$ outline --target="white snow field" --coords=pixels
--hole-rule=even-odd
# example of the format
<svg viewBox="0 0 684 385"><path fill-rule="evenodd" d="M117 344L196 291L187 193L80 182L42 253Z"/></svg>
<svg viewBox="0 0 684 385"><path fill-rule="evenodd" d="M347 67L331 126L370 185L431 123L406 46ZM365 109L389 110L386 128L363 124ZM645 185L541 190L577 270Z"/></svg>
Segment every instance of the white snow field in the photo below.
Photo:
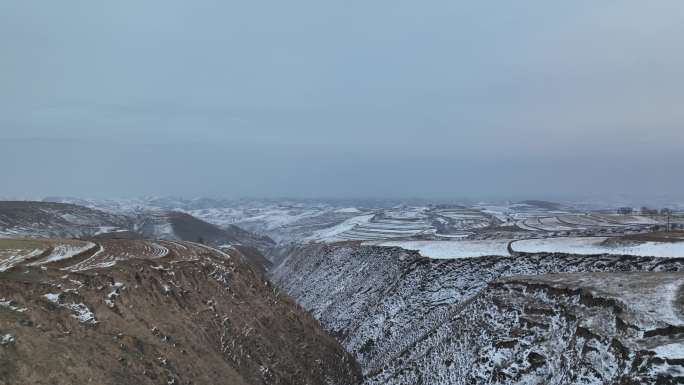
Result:
<svg viewBox="0 0 684 385"><path fill-rule="evenodd" d="M473 240L451 241L390 241L379 243L368 243L383 246L391 246L400 247L409 250L416 250L423 256L435 259L467 258L471 257L492 256L508 256L509 254L507 247L510 239L496 239L494 240Z"/></svg>
<svg viewBox="0 0 684 385"><path fill-rule="evenodd" d="M584 255L607 254L662 257L668 257L673 258L684 257L684 242L646 242L628 245L604 245L602 244L608 237L579 237L575 238L553 238L520 240L512 242L512 249L517 252L539 253L540 252L552 252Z"/></svg>

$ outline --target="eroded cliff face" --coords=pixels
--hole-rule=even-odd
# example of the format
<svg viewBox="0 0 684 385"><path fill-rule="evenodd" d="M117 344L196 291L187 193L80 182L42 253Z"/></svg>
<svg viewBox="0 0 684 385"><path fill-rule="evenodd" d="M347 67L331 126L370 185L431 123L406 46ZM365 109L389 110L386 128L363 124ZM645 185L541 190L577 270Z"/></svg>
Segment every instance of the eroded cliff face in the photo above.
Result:
<svg viewBox="0 0 684 385"><path fill-rule="evenodd" d="M370 247L347 244L343 245L310 245L296 250L273 272L274 280L324 324L362 364L365 384L625 384L674 382L684 373L678 365L684 358L684 349L679 350L681 320L679 316L679 288L684 279L681 261L617 256L528 255L447 260L428 260L413 252L395 248Z"/></svg>
<svg viewBox="0 0 684 385"><path fill-rule="evenodd" d="M288 296L280 292L236 249L221 251L189 242L161 242L157 245L164 253L143 247L148 243L123 240L96 241L97 251L35 266L31 263L19 264L0 274L0 384L215 384L226 383L240 385L283 384L353 385L358 383L359 373L353 358Z"/></svg>

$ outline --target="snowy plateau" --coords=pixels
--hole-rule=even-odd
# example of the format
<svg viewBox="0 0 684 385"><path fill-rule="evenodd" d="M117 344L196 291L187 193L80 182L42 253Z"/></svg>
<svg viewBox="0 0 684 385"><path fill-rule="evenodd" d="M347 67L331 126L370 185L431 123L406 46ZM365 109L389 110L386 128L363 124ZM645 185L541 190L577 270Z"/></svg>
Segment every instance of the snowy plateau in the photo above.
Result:
<svg viewBox="0 0 684 385"><path fill-rule="evenodd" d="M51 197L43 202L0 202L0 366L18 383L30 383L29 346L44 346L33 353L41 357L76 357L87 362L85 340L98 345L110 358L97 364L133 383L215 383L224 378L238 384L440 385L445 384L671 384L684 382L684 214L675 202L671 211L618 214L617 207L536 201L451 203L379 201L238 200L155 198L95 200ZM91 371L76 368L72 378L88 381ZM111 383L109 374L98 373L98 383ZM53 337L65 340L63 344L46 343ZM48 365L34 370L52 371Z"/></svg>

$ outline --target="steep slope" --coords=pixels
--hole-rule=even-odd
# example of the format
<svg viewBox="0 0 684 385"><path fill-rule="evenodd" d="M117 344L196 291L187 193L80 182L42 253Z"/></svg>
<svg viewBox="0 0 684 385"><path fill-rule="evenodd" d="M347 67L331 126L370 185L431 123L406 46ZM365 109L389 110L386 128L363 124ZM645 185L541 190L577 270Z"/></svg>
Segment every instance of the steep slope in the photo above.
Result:
<svg viewBox="0 0 684 385"><path fill-rule="evenodd" d="M130 227L129 219L123 216L104 212L71 204L24 201L0 201L0 236L63 237L77 237L93 235L98 233L112 231Z"/></svg>
<svg viewBox="0 0 684 385"><path fill-rule="evenodd" d="M678 288L684 280L684 273L650 273L580 273L514 277L496 281L458 311L369 378L367 383L376 384L400 383L405 384L429 383L448 384L488 383L493 384L680 384L684 378L684 337L679 294L672 290L673 285ZM406 362L421 370L407 370Z"/></svg>
<svg viewBox="0 0 684 385"><path fill-rule="evenodd" d="M230 247L236 249L237 249L244 258L256 269L263 274L265 274L271 269L273 265L271 261L266 258L257 248L249 246L239 245L235 245Z"/></svg>
<svg viewBox="0 0 684 385"><path fill-rule="evenodd" d="M404 249L342 244L338 245L310 245L295 249L273 273L274 280L307 309L354 354L362 366L366 384L471 384L475 383L534 384L627 383L623 379L643 375L640 383L668 383L678 376L675 367L669 375L662 363L672 366L677 361L667 361L663 358L645 359L642 351L679 343L679 318L648 320L649 311L634 304L633 297L649 297L645 285L633 285L635 296L619 299L609 293L621 293L619 285L628 286L636 276L627 274L609 290L591 290L604 279L599 276L584 281L568 276L561 278L558 290L553 284L532 282L533 278L519 276L569 272L653 272L652 282L668 282L667 271L683 271L683 261L650 258L609 256L589 257L555 254L533 254L514 257L487 257L450 260L431 260ZM591 338L582 337L582 319L606 320L605 326L591 329L601 343L611 344L614 338L623 348L595 347L603 357L593 356ZM646 342L638 341L654 330L664 330L662 338ZM581 366L586 373L599 373L590 381L571 370ZM678 312L675 298L660 304ZM526 285L537 288L546 285L547 289L521 290ZM681 282L678 277L676 285L669 293L677 292ZM630 318L615 315L627 312L635 315ZM607 370L603 365L614 365L615 369ZM596 293L593 297L585 296L585 292ZM621 302L619 310L612 304ZM535 318L548 317L536 323Z"/></svg>
<svg viewBox="0 0 684 385"><path fill-rule="evenodd" d="M233 249L226 253L195 243L162 241L97 240L97 250L54 261L45 261L36 266L25 263L16 265L0 274L0 384L219 384L356 384L358 376L353 359L330 337L324 333L317 322L290 299L275 289Z"/></svg>

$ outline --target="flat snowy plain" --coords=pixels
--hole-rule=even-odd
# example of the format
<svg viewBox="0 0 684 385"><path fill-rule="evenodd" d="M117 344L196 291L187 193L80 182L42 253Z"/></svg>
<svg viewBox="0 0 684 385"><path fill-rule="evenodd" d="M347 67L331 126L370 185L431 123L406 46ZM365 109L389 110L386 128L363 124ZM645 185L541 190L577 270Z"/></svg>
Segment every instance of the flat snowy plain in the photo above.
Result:
<svg viewBox="0 0 684 385"><path fill-rule="evenodd" d="M403 248L409 250L418 250L422 256L438 259L461 258L488 256L508 256L507 244L511 241L508 239L498 239L496 240L474 240L452 241L392 241L377 243L370 243L382 246L394 246Z"/></svg>
<svg viewBox="0 0 684 385"><path fill-rule="evenodd" d="M585 255L608 254L662 257L669 257L673 258L684 257L684 242L645 242L637 244L620 246L618 245L603 245L602 243L609 238L603 237L580 237L576 238L557 238L533 239L514 241L512 245L513 250L517 252L527 252L531 253L544 252L553 252Z"/></svg>
<svg viewBox="0 0 684 385"><path fill-rule="evenodd" d="M608 237L581 237L577 238L557 238L513 240L512 245L512 249L517 252L538 253L562 253L584 255L609 254L674 258L684 258L684 242L645 242L638 244L620 246L602 244ZM442 241L399 241L367 242L363 244L393 247L399 247L409 250L417 250L422 256L438 259L463 258L487 256L510 256L507 246L512 240L508 239L498 239L496 240L464 240Z"/></svg>

